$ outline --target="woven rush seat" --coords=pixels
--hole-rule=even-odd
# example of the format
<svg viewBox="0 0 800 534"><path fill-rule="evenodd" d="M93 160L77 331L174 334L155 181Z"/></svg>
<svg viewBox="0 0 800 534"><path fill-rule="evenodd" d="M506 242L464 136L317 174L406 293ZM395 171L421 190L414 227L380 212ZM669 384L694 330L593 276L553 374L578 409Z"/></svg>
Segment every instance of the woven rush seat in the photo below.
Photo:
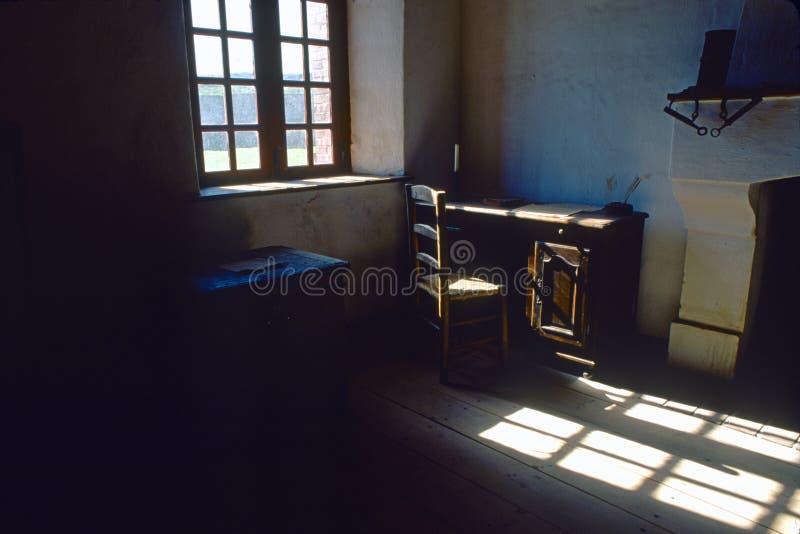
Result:
<svg viewBox="0 0 800 534"><path fill-rule="evenodd" d="M473 277L464 277L454 274L434 274L432 275L422 276L418 281L418 287L434 297L438 296L440 292L440 288L446 283L447 293L453 299L489 296L498 294L503 288L503 286Z"/></svg>

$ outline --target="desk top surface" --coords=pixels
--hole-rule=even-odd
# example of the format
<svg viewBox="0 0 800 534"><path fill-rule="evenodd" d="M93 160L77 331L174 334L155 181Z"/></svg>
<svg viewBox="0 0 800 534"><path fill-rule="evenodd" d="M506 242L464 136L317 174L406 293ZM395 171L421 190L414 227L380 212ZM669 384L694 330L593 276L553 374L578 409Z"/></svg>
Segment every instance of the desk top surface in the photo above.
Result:
<svg viewBox="0 0 800 534"><path fill-rule="evenodd" d="M523 211L513 208L495 207L475 202L453 202L447 201L446 208L450 210L529 220L547 223L569 225L575 225L589 228L602 229L637 218L646 219L649 214L642 212L635 212L630 215L610 215L602 210L583 212L565 216L551 216L541 213L535 213ZM545 208L546 204L540 205Z"/></svg>

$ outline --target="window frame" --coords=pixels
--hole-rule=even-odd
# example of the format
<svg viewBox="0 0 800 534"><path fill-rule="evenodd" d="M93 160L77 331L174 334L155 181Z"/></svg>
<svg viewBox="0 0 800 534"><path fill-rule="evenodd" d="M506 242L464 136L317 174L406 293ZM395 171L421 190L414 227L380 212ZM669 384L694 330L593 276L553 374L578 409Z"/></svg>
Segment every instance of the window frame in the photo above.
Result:
<svg viewBox="0 0 800 534"><path fill-rule="evenodd" d="M350 141L349 80L346 17L346 0L310 0L328 4L329 39L325 42L307 37L306 0L301 0L304 37L281 37L279 23L279 0L251 0L253 34L227 30L225 15L225 0L218 0L220 12L220 29L193 28L190 0L183 1L192 114L192 123L198 179L201 188L207 187L341 175L351 172ZM321 85L331 88L332 125L323 127L332 131L333 141L333 164L313 165L313 130L310 89ZM196 34L220 37L222 41L223 67L223 78L198 77L196 71L194 40ZM201 126L198 83L225 86L226 126ZM255 79L230 78L227 38L244 38L254 40ZM230 171L205 172L202 131L223 131L228 133ZM244 84L256 86L258 125L234 125L231 86ZM260 169L235 170L235 130L258 131ZM304 78L303 82L282 80L281 41L304 44ZM306 123L302 125L286 125L283 91L284 85L306 87ZM329 46L330 81L319 84L309 79L308 45L323 44ZM308 132L307 150L309 161L307 166L288 166L285 133L287 129L303 129Z"/></svg>

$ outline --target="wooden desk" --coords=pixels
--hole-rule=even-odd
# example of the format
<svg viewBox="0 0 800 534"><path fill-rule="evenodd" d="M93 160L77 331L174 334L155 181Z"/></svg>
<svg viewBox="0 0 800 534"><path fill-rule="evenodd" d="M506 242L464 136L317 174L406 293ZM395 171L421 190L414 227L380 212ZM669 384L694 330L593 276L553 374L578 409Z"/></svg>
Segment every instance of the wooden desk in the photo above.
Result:
<svg viewBox="0 0 800 534"><path fill-rule="evenodd" d="M609 215L600 210L592 212L583 212L567 216L549 216L527 213L523 211L519 211L515 208L504 208L487 206L482 204L465 202L448 202L446 208L453 212L463 212L489 215L543 223L553 223L601 230L617 224L626 224L633 218L647 218L648 214L641 212L635 212L631 215Z"/></svg>
<svg viewBox="0 0 800 534"><path fill-rule="evenodd" d="M451 234L451 243L466 239L474 248L475 260L469 268L500 268L509 278L509 324L512 348L545 356L556 355L585 365L608 364L621 361L628 343L636 333L636 314L644 221L649 215L639 212L625 216L609 215L601 211L582 213L565 217L552 217L515 212L508 208L496 208L474 203L452 202L447 204L448 224L461 229Z"/></svg>

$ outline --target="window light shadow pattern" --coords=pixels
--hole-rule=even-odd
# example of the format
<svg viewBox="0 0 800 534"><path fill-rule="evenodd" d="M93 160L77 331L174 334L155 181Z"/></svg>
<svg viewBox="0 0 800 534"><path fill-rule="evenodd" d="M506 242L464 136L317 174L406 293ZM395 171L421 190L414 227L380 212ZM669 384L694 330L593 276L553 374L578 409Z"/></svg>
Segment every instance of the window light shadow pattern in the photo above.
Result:
<svg viewBox="0 0 800 534"><path fill-rule="evenodd" d="M599 496L613 502L614 491L623 491L652 503L654 509L665 506L675 514L689 514L713 529L751 531L768 529L796 534L800 529L800 451L747 434L691 414L699 408L650 395L638 393L586 379L576 379L572 384L574 397L590 397L563 414L557 401L541 403L506 391L480 397L474 405L499 417L503 420L476 435L504 451L511 451L531 466L573 484L577 475L578 486L592 492L599 482L612 493ZM480 395L454 391L455 397L470 403L469 395Z"/></svg>

